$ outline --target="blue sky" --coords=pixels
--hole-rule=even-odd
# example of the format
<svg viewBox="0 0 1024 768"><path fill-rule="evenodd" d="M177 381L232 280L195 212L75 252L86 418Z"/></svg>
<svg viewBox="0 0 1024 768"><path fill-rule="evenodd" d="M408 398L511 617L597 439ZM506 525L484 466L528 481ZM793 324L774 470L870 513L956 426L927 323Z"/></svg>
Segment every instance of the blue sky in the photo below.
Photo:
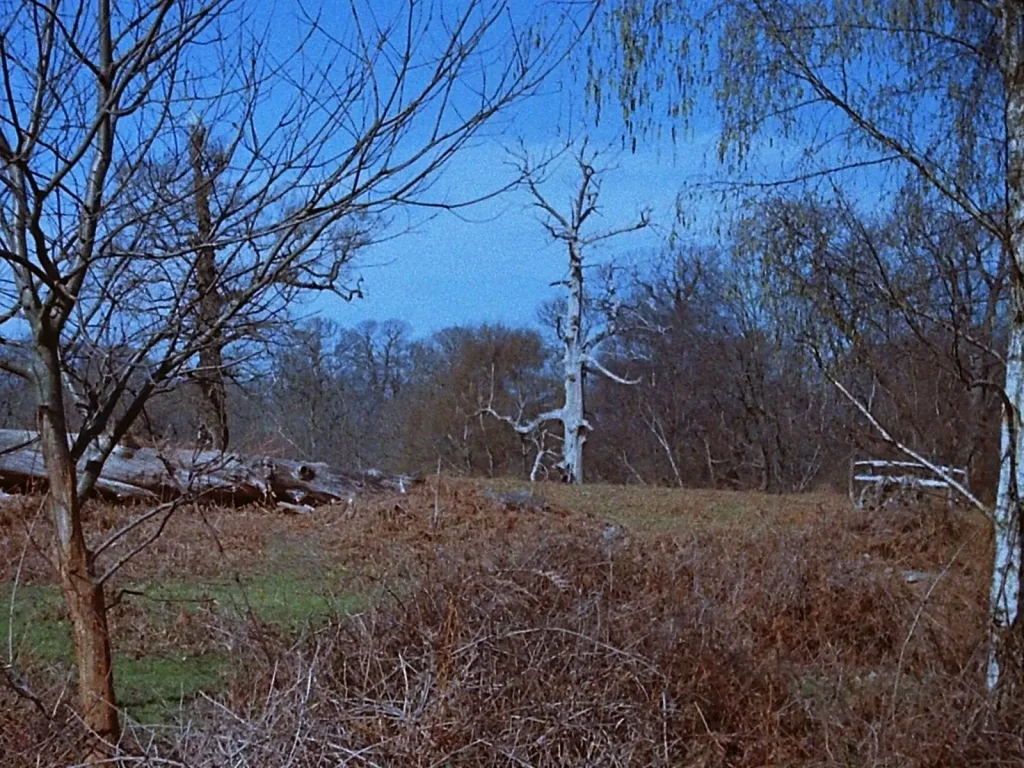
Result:
<svg viewBox="0 0 1024 768"><path fill-rule="evenodd" d="M518 190L456 214L446 213L413 223L413 230L369 250L362 258L358 271L364 277L366 298L351 303L323 301L322 313L346 325L369 319L399 318L408 322L416 333L427 333L450 325L486 322L525 325L533 323L539 303L558 294L550 284L564 275L567 260L564 247L549 240L525 190ZM605 174L601 199L601 218L593 223L602 229L624 226L636 221L642 208L652 208L654 226L643 231L625 234L588 254L596 260L636 261L658 250L673 223L676 195L693 169L671 159L671 148L662 148L661 156L652 148L636 155L607 155L617 166ZM505 146L495 141L463 155L441 180L455 198L468 197L493 182L494 171L508 175ZM576 180L570 157L564 160L543 188L554 203L567 202ZM529 118L543 125L544 117L536 110Z"/></svg>
<svg viewBox="0 0 1024 768"><path fill-rule="evenodd" d="M493 323L518 326L535 324L538 305L559 293L550 283L563 278L568 264L564 245L550 241L527 191L522 188L455 214L445 212L425 220L414 220L411 231L372 248L362 256L356 270L364 279L365 298L349 303L336 299L320 299L319 312L345 326L365 320L404 319L416 335L426 334L451 325ZM687 225L683 236L706 242L715 239L715 228L728 217L720 194L709 189L705 195L698 190L723 175L716 159L717 134L707 131L682 139L674 146L667 140L641 147L634 153L610 150L602 155L611 166L604 175L599 218L593 222L594 229L611 229L635 223L642 208L652 209L652 227L607 241L586 254L594 263L611 260L635 265L655 258L676 222L677 198L698 188L697 194L683 200ZM507 173L507 147L515 145L516 133L493 140L462 155L440 180L453 199L470 197L494 183L494 174ZM528 102L516 124L534 140L527 143L540 155L555 142L543 138L551 121L543 109L545 99ZM549 200L566 208L577 180L571 158L566 156L542 187ZM749 173L757 177L784 166L782 152L776 148L753 159ZM613 126L598 132L606 142L615 134Z"/></svg>
<svg viewBox="0 0 1024 768"><path fill-rule="evenodd" d="M395 237L365 250L354 269L363 279L365 298L350 302L327 296L316 299L308 309L348 327L364 320L401 319L419 336L456 324L501 323L519 326L535 323L538 304L558 294L550 284L565 274L565 249L549 241L525 190L518 190L458 212L433 214L414 209L399 215L391 224ZM636 153L616 151L619 125L612 119L598 127L582 125L583 94L566 67L552 77L540 94L516 105L447 168L432 190L432 196L453 200L470 199L501 186L514 175L507 150L521 143L537 157L564 143L566 134L591 137L591 146L610 148L601 155L610 168L604 176L600 218L594 228L614 228L634 222L643 208L653 209L653 226L641 232L624 235L589 255L596 261L634 259L657 252L674 222L676 196L688 182L699 176L707 177L714 164L706 161L716 137L708 130L673 145L667 140L640 147ZM542 187L552 202L566 204L576 181L569 156ZM270 11L278 44L289 35L287 2ZM374 11L395 5L385 0ZM514 10L525 13L530 4L525 3Z"/></svg>
<svg viewBox="0 0 1024 768"><path fill-rule="evenodd" d="M562 245L550 242L524 189L458 212L429 215L421 208L395 215L389 239L364 251L353 269L363 278L365 298L349 303L326 297L307 299L296 315L320 314L348 327L367 319L399 319L408 322L416 334L427 334L450 325L488 322L522 326L534 323L539 304L559 294L550 284L563 276L567 261ZM642 232L625 235L586 255L594 261L652 259L675 223L676 200L680 193L692 192L698 184L727 176L715 158L718 139L716 118L707 95L698 104L688 130L680 130L676 143L668 139L641 141L635 152L614 150L621 127L613 108L596 129L583 103L582 87L566 67L555 73L538 96L516 104L447 167L430 192L432 197L464 201L500 187L512 177L507 151L521 142L534 155L543 155L563 143L567 134L590 137L592 146L609 147L602 157L611 167L604 176L598 228L618 228L635 221L641 208L651 208L653 226ZM257 28L267 28L271 50L285 58L301 38L296 0L275 3L255 0L248 7L255 10ZM729 213L718 194L711 191L702 199L687 198L686 215L692 226L683 236L708 240ZM798 160L802 147L778 141L763 144L748 157L747 178L778 178L786 176L786 155ZM553 171L543 188L552 202L565 204L577 180L569 157ZM321 0L328 12L325 20L341 38L352 31L345 4ZM355 0L358 7L384 18L403 7L406 0ZM545 2L511 3L515 14L527 14ZM268 124L275 123L272 95L263 106ZM327 54L312 45L302 53L312 61ZM424 0L428 8L449 9L448 0Z"/></svg>
<svg viewBox="0 0 1024 768"><path fill-rule="evenodd" d="M347 327L365 320L405 320L418 336L457 324L499 323L517 326L534 324L539 304L559 294L550 284L565 275L566 257L563 247L549 240L525 190L517 190L460 212L433 214L413 208L392 221L393 238L365 250L353 270L362 277L365 297L348 303L334 297L318 297L304 309L304 314L317 313ZM521 143L537 157L565 143L565 136L588 137L594 147L608 147L602 156L610 167L603 179L600 220L593 222L596 229L616 228L634 222L643 208L652 209L652 226L645 231L625 235L588 254L592 261L652 259L675 224L676 197L696 184L724 177L716 159L718 136L715 115L707 102L696 110L688 130L680 130L675 144L667 138L640 143L635 152L618 150L621 125L612 109L597 128L584 105L582 89L565 66L550 79L540 94L505 112L471 147L458 155L432 188L432 197L453 200L470 199L500 187L513 176L507 151ZM688 236L709 240L723 217L720 196L711 192L702 200L687 203ZM565 206L577 180L569 156L542 186L551 201ZM764 176L783 167L781 144L749 157L748 176ZM276 44L291 36L288 2L268 9ZM371 6L383 19L401 5L395 0L380 0ZM527 13L537 5L525 2L512 5L515 13Z"/></svg>

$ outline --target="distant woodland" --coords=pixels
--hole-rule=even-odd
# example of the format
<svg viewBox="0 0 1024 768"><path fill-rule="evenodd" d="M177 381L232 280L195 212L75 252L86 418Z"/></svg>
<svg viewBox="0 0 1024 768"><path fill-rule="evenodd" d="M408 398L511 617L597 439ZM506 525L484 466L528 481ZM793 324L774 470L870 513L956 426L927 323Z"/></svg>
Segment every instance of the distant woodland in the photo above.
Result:
<svg viewBox="0 0 1024 768"><path fill-rule="evenodd" d="M767 292L744 289L733 255L704 250L670 256L647 276L633 272L619 279L635 313L643 318L600 348L603 364L631 380L627 385L596 376L587 382L587 481L792 492L830 487L844 490L852 457L898 457L831 382L789 317L769 312ZM519 434L507 419L526 420L558 404L563 394L554 318L557 306L541 307L536 328L514 328L492 325L447 328L424 338L402 321L366 322L351 328L317 317L279 328L229 369L226 399L232 451L320 461L345 469L562 479L557 465L562 438L556 425ZM980 395L962 382L947 346L918 344L906 333L851 348L846 384L871 399L872 409L916 449L936 461L970 468L971 487L990 497L997 477L998 400ZM128 438L145 445L191 446L202 440L201 392L194 381L152 397ZM34 427L31 393L17 378L0 374L0 428Z"/></svg>

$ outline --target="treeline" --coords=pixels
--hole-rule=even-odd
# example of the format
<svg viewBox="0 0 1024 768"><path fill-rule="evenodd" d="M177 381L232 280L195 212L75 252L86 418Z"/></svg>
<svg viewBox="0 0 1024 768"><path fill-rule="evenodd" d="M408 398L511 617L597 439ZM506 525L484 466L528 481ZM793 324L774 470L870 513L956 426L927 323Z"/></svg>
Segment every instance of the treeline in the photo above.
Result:
<svg viewBox="0 0 1024 768"><path fill-rule="evenodd" d="M735 254L708 249L675 254L644 274L634 271L622 287L636 318L603 348L602 362L631 384L588 375L586 414L592 429L586 446L589 481L786 491L845 486L850 458L857 456L898 456L825 374L814 350L800 340L801 330L765 286L765 272ZM280 334L250 362L231 371L228 397L233 450L323 460L343 467L558 479L559 433L548 426L522 435L511 427L560 404L562 384L553 329L485 325L448 328L421 339L401 321L366 322L349 329L324 319L312 319ZM991 489L997 470L995 435L999 402L978 399L929 348L910 338L880 341L847 367L858 391L873 389L871 410L915 448L935 460L970 467L974 486ZM190 444L197 438L196 384L188 384L151 399L133 435L142 442ZM4 426L27 426L33 421L29 395L14 379L3 379Z"/></svg>

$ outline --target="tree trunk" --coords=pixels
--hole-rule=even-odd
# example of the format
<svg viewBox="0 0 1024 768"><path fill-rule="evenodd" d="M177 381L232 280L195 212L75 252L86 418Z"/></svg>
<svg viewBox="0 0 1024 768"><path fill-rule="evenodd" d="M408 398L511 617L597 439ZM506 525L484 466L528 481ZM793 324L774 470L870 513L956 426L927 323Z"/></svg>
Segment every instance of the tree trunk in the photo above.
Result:
<svg viewBox="0 0 1024 768"><path fill-rule="evenodd" d="M711 451L710 443L706 435L702 435L702 439L705 449L705 456L709 482L709 486L712 488L717 488L717 480L714 465L714 460Z"/></svg>
<svg viewBox="0 0 1024 768"><path fill-rule="evenodd" d="M652 406L647 405L647 413L641 416L664 453L671 469L675 484L678 488L683 488L684 484L672 444L668 439L663 423Z"/></svg>
<svg viewBox="0 0 1024 768"><path fill-rule="evenodd" d="M120 726L114 688L112 658L103 585L93 584L90 564L91 558L82 541L78 541L60 561L62 587L73 625L75 654L78 667L79 704L84 726L96 738L90 739L86 762L101 762L110 756L119 740Z"/></svg>
<svg viewBox="0 0 1024 768"><path fill-rule="evenodd" d="M213 225L209 197L212 180L207 178L204 169L206 157L206 130L198 123L192 127L190 135L190 158L192 166L198 249L196 260L195 279L199 302L199 330L205 332L216 324L223 309L218 284L217 268L214 248L210 244L214 238ZM196 376L201 395L198 411L201 423L200 430L204 437L201 447L223 451L228 449L229 437L226 390L223 363L223 340L219 332L199 349L199 369Z"/></svg>
<svg viewBox="0 0 1024 768"><path fill-rule="evenodd" d="M1019 34L1021 14L1016 2L1002 2L1002 67L1006 85L1007 178L1010 278L1010 320L1002 427L1000 477L994 517L994 562L989 604L991 631L986 681L990 689L998 688L1001 701L1010 701L1020 692L1023 668L1022 659L1021 625L1019 612L1021 557L1021 490L1024 485L1024 433L1021 416L1024 406L1024 62Z"/></svg>
<svg viewBox="0 0 1024 768"><path fill-rule="evenodd" d="M583 450L589 428L585 418L585 399L583 317L584 296L582 256L574 245L570 243L570 293L567 305L563 360L564 372L564 403L562 411L564 438L562 466L566 483L581 484L584 480Z"/></svg>
<svg viewBox="0 0 1024 768"><path fill-rule="evenodd" d="M563 467L566 482L576 484L584 483L583 451L588 429L584 416L584 384L582 363L571 358L566 362L565 389L565 400L563 420L564 437L563 460Z"/></svg>
<svg viewBox="0 0 1024 768"><path fill-rule="evenodd" d="M542 448L538 448L538 450L531 468L529 476L530 482L537 482L540 472L543 467L544 451Z"/></svg>
<svg viewBox="0 0 1024 768"><path fill-rule="evenodd" d="M39 339L37 343L34 377L37 390L37 423L43 463L49 486L48 506L56 531L56 558L63 591L72 623L78 674L78 694L83 724L92 735L86 753L86 763L98 763L109 757L120 737L120 726L114 691L112 662L103 586L94 582L92 557L87 548L82 527L81 506L76 489L76 469L69 448L59 364L55 344L49 344L49 339Z"/></svg>
<svg viewBox="0 0 1024 768"><path fill-rule="evenodd" d="M1020 459L1024 454L1024 433L1021 429L1021 406L1024 399L1024 320L1016 308L1011 323L1006 378L1006 392L1012 406L1004 407L1002 429L1000 478L994 517L994 558L990 597L991 638L987 668L987 684L990 689L1001 688L1006 697L1012 697L1021 673L1019 608L1021 559L1020 514L1020 491L1024 477ZM1018 284L1011 291L1018 295L1021 288Z"/></svg>

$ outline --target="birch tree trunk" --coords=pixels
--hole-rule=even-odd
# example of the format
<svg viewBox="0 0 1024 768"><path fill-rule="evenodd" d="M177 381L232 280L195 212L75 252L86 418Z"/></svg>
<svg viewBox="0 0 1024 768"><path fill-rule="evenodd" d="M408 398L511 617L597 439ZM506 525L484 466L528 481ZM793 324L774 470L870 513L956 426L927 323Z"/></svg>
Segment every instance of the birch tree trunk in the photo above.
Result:
<svg viewBox="0 0 1024 768"><path fill-rule="evenodd" d="M1010 268L1010 304L1004 405L1001 432L1001 453L1000 476L994 518L994 559L989 608L991 625L986 683L990 689L999 688L1002 700L1008 700L1018 689L1022 670L1019 610L1021 558L1021 519L1020 510L1023 473L1020 460L1024 453L1024 434L1021 417L1024 406L1024 259L1024 65L1020 39L1021 9L1015 1L1002 2L1002 64L1007 90L1006 113L1007 163L1007 208Z"/></svg>
<svg viewBox="0 0 1024 768"><path fill-rule="evenodd" d="M1015 278L1015 308L1010 333L1006 377L1006 392L1008 401L1004 406L1002 427L1000 476L994 516L994 558L989 607L991 630L986 676L987 686L992 689L999 687L1016 688L1009 681L1019 676L1019 670L1014 674L1006 675L1019 665L1020 638L1019 613L1021 554L1020 519L1020 491L1023 475L1019 459L1024 453L1024 434L1021 430L1021 407L1024 402L1024 324L1020 315L1020 280Z"/></svg>

